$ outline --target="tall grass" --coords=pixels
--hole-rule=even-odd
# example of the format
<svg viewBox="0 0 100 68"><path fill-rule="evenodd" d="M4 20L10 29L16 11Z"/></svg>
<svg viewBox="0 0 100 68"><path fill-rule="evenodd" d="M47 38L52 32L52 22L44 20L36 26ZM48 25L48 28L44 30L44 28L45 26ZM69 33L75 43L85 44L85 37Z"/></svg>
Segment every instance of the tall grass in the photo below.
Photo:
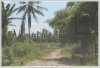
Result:
<svg viewBox="0 0 100 68"><path fill-rule="evenodd" d="M2 61L2 65L6 66L7 65L23 65L28 62L32 60L38 59L42 59L40 58L46 55L50 52L57 47L58 44L52 43L41 43L43 42L39 43L38 43L31 41L29 45L29 42L27 40L23 42L16 42L16 44L11 44L13 45L3 47L2 50L2 56L3 60Z"/></svg>

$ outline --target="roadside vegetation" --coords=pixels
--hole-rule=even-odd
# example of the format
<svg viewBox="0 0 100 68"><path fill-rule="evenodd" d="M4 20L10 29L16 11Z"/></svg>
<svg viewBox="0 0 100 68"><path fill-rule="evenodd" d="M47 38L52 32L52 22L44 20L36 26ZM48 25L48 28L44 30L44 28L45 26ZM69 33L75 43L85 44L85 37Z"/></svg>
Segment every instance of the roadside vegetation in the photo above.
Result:
<svg viewBox="0 0 100 68"><path fill-rule="evenodd" d="M64 56L67 56L67 55L69 51L69 55L68 56L72 57L77 57L80 61L80 65L83 64L81 65L86 65L88 61L89 62L93 62L94 59L94 64L92 65L97 65L98 60L96 63L95 60L97 60L98 56L98 3L96 2L69 2L65 8L60 10L56 11L55 16L53 19L47 20L48 24L54 28L54 32L56 32L55 36L59 38L59 42L61 43L61 46L64 46L64 50L63 50L64 52L62 53L65 53ZM72 45L65 45L69 43ZM71 54L73 55L70 56L70 54ZM67 50L68 49L70 50Z"/></svg>
<svg viewBox="0 0 100 68"><path fill-rule="evenodd" d="M3 55L2 59L3 57L3 65L24 65L26 63L36 59L40 59L44 56L45 56L53 50L57 48L57 44L55 43L37 43L32 41L31 40L29 45L28 40L26 40L22 42L16 42L16 44L13 44L9 46L4 47L2 51L3 51L2 54L3 52L2 56Z"/></svg>
<svg viewBox="0 0 100 68"><path fill-rule="evenodd" d="M47 10L51 8L45 8L40 6L36 6L41 2L35 1L36 2L29 1L28 3L24 2L20 2L21 5L23 5L16 8L15 9L16 4L7 4L6 6L4 2L2 2L2 65L4 66L13 65L11 66L19 65L23 65L33 60L40 59L45 56L49 54L51 52L56 49L62 49L61 54L64 56L60 59L63 60L66 65L98 65L98 2L68 2L65 7L65 8L59 10L55 12L55 14L54 18L47 20L46 23L47 23L54 29L54 33L53 34L46 29L43 29L41 32L37 31L37 33L30 33L31 23L35 23L30 21L32 20L30 19L35 19L36 23L37 21L38 23L36 14L43 16L42 10L44 10L49 11ZM17 19L21 21L22 21L19 32L19 34L17 35L15 30L11 31L8 31L8 26L15 26L12 21L12 20ZM14 13L18 14L21 12L23 12L23 16L21 17L12 17L11 15ZM26 20L28 20L28 34L25 33L25 29Z"/></svg>

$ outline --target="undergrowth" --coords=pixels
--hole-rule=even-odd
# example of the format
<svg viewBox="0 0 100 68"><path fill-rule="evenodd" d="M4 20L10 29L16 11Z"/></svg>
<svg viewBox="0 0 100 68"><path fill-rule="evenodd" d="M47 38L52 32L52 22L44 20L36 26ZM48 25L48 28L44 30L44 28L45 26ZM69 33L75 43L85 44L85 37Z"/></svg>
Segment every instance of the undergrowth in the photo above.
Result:
<svg viewBox="0 0 100 68"><path fill-rule="evenodd" d="M25 42L16 42L16 43L9 46L6 46L2 48L2 64L3 66L10 65L15 65L13 66L18 65L23 65L28 62L36 59L41 59L41 57L46 55L50 52L57 47L58 44L52 43L40 43L42 42L37 43L32 41L30 43L27 41L23 41Z"/></svg>

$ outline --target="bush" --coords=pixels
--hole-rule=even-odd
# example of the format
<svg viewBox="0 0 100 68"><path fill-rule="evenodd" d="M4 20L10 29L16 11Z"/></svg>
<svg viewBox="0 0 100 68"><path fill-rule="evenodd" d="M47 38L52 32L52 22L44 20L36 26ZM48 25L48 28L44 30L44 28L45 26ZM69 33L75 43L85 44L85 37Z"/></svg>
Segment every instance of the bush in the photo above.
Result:
<svg viewBox="0 0 100 68"><path fill-rule="evenodd" d="M3 49L2 60L2 65L6 66L4 65L11 65L9 64L13 63L14 55L12 48L8 47L5 47L5 49Z"/></svg>
<svg viewBox="0 0 100 68"><path fill-rule="evenodd" d="M2 57L3 61L2 59L2 65L22 65L27 62L35 59L39 59L43 56L48 54L50 52L55 48L57 47L54 46L54 42L53 44L49 43L36 43L33 41L32 40L29 45L29 42L27 40L23 42L16 42L16 44L11 44L13 45L3 47L3 51L2 55L3 53Z"/></svg>

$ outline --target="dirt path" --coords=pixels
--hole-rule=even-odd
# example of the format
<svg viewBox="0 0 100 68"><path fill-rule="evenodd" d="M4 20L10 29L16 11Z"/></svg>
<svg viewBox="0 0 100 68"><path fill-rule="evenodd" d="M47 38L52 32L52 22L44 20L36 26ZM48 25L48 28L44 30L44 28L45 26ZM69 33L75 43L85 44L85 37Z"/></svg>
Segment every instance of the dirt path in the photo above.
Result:
<svg viewBox="0 0 100 68"><path fill-rule="evenodd" d="M63 62L64 61L60 60L62 57L61 52L60 54L61 50L62 49L58 49L52 52L47 56L42 59L44 60L36 60L29 63L24 66L67 66L61 62Z"/></svg>

